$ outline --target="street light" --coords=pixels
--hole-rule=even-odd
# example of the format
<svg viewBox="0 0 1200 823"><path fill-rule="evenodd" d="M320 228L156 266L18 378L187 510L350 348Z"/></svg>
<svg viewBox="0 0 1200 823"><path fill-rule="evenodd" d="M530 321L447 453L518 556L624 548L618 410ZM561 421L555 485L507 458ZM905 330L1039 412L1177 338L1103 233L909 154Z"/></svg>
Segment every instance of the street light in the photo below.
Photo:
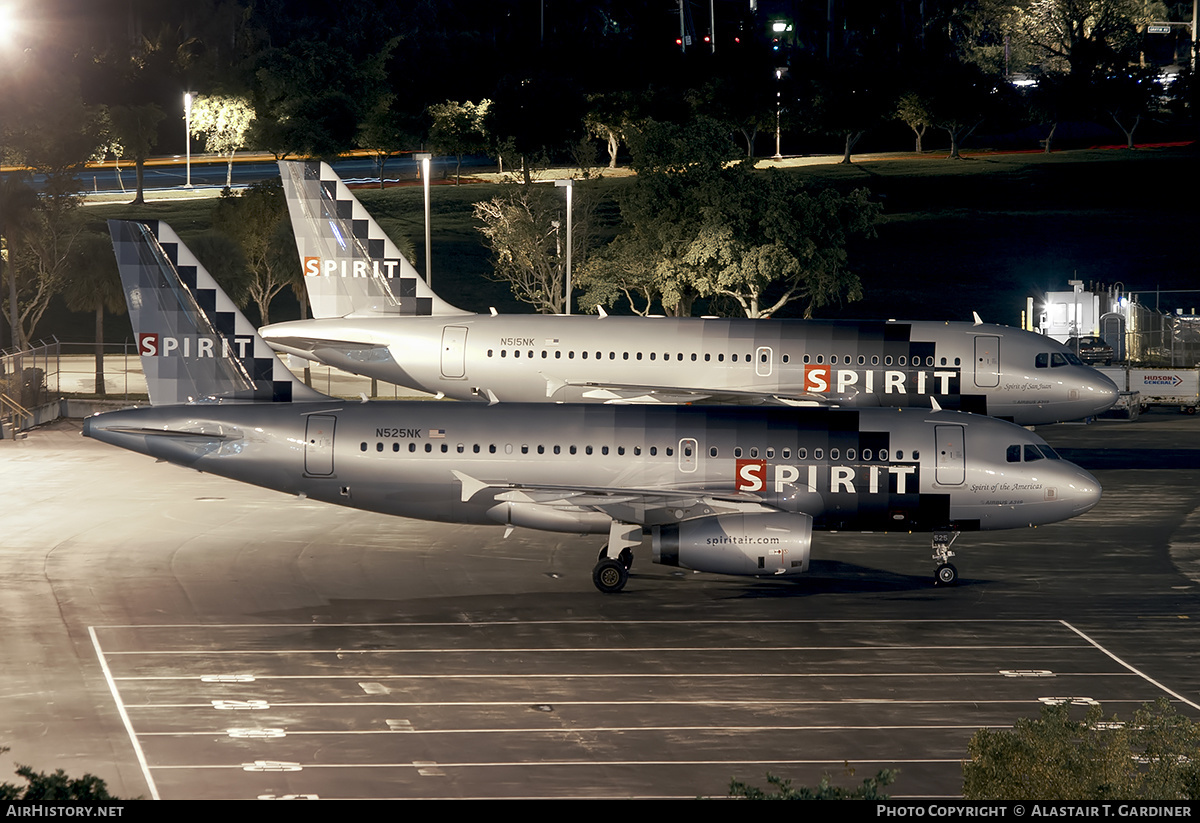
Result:
<svg viewBox="0 0 1200 823"><path fill-rule="evenodd" d="M421 174L423 179L424 195L425 239L425 255L426 281L427 285L431 285L431 240L430 217L430 172L432 155L428 153L416 153L415 158L421 165Z"/></svg>
<svg viewBox="0 0 1200 823"><path fill-rule="evenodd" d="M783 69L777 68L775 72L777 81L777 94L777 106L776 145L776 150L772 159L777 160L783 160L780 149L781 133L781 96L780 83L783 73Z"/></svg>
<svg viewBox="0 0 1200 823"><path fill-rule="evenodd" d="M567 218L566 263L566 280L565 284L566 314L571 315L572 289L572 205L573 179L555 180L555 187L566 187L566 214Z"/></svg>
<svg viewBox="0 0 1200 823"><path fill-rule="evenodd" d="M186 179L185 188L192 188L190 176L190 115L192 106L193 96L190 91L184 93L183 97L185 116L186 146Z"/></svg>

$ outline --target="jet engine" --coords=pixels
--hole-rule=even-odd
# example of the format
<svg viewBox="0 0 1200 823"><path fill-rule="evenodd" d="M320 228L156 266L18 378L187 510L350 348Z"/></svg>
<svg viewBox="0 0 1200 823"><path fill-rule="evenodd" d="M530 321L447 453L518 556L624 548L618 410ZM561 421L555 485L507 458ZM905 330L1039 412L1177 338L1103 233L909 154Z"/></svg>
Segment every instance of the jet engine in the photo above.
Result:
<svg viewBox="0 0 1200 823"><path fill-rule="evenodd" d="M699 571L735 575L796 575L808 571L812 533L812 519L809 515L781 513L763 513L710 516L651 528L653 561L664 565L684 567Z"/></svg>

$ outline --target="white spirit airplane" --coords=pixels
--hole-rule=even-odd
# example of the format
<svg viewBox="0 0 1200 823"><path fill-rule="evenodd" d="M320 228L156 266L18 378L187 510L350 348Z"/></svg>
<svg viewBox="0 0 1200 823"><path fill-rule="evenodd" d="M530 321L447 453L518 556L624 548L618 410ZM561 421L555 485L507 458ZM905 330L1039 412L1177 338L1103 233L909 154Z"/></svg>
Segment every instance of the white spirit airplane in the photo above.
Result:
<svg viewBox="0 0 1200 823"><path fill-rule="evenodd" d="M648 534L654 562L708 572L768 577L797 575L808 570L813 530L932 532L939 583L956 581L950 546L958 532L1032 527L1069 518L1095 506L1102 490L1091 474L1060 458L1043 440L1024 428L984 416L932 408L858 408L739 406L485 404L438 402L349 402L315 393L291 375L168 226L160 222L110 221L110 229L153 405L105 413L86 419L83 435L183 466L295 495L355 508L433 521L533 528L559 532L608 534L592 576L601 592L617 592L625 586L633 551Z"/></svg>
<svg viewBox="0 0 1200 823"><path fill-rule="evenodd" d="M928 407L932 398L943 408L987 414L1028 426L1084 418L1107 410L1118 397L1115 384L1057 341L1027 331L979 322L773 320L473 314L454 308L433 292L327 164L288 160L279 163L314 319L272 324L260 332L272 349L410 388L456 399L506 402L689 403Z"/></svg>

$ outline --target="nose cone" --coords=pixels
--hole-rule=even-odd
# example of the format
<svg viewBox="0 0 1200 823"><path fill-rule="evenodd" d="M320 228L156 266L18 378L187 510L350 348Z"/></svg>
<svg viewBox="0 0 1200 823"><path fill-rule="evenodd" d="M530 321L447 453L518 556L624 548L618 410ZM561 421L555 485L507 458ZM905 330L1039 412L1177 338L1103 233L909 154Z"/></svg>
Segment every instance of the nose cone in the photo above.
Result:
<svg viewBox="0 0 1200 823"><path fill-rule="evenodd" d="M1071 517L1085 513L1097 505L1101 498L1102 489L1097 479L1085 470L1068 461L1061 461L1058 467L1062 475L1056 481L1060 500L1069 507L1066 517Z"/></svg>
<svg viewBox="0 0 1200 823"><path fill-rule="evenodd" d="M1091 409L1089 415L1097 415L1106 411L1114 405L1118 398L1119 390L1115 382L1097 370L1089 368L1087 377L1083 382L1083 390L1080 397Z"/></svg>

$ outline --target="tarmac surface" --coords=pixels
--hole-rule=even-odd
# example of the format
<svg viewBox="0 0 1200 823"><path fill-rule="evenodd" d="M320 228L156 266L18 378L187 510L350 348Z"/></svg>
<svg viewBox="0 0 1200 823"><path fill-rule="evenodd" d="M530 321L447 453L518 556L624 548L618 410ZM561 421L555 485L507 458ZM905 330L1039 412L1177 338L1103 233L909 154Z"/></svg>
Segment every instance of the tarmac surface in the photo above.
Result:
<svg viewBox="0 0 1200 823"><path fill-rule="evenodd" d="M812 786L827 772L838 785L853 785L884 768L900 770L891 797L957 797L968 738L980 727L1005 727L1057 699L1127 717L1143 703L1167 696L1188 717L1200 712L1200 460L1200 418L1154 409L1136 421L1041 427L1039 434L1096 474L1105 488L1102 503L1083 517L1035 530L963 534L955 545L961 584L935 588L928 536L815 533L811 574L792 583L698 574L652 565L643 548L623 594L603 596L590 583L599 538L424 523L312 503L172 466L80 437L79 421L61 421L0 445L0 611L5 629L0 671L2 761L101 777L115 796L157 798L684 798L726 795L731 777L765 787L767 772Z"/></svg>

